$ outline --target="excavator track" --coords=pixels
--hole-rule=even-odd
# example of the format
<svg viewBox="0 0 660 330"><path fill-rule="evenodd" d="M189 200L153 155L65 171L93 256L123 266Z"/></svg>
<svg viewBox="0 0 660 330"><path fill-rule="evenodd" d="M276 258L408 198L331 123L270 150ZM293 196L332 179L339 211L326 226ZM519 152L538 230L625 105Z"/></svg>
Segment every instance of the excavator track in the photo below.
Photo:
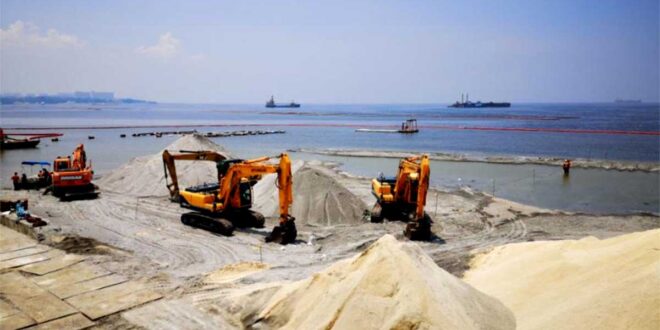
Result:
<svg viewBox="0 0 660 330"><path fill-rule="evenodd" d="M225 236L231 236L234 230L234 226L231 221L221 218L211 217L201 213L197 212L191 212L189 213L182 214L181 218L181 222L186 225L207 230L213 232L218 233Z"/></svg>
<svg viewBox="0 0 660 330"><path fill-rule="evenodd" d="M249 228L247 227L256 228L263 228L265 223L265 217L260 213L255 211L249 210L242 210L240 211L234 212L226 218L231 219L231 222L240 228Z"/></svg>

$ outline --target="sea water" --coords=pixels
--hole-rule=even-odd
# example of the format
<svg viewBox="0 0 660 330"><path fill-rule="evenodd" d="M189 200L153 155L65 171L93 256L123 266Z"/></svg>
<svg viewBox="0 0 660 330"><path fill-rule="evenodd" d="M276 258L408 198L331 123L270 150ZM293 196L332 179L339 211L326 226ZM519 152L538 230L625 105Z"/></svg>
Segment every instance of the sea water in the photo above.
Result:
<svg viewBox="0 0 660 330"><path fill-rule="evenodd" d="M305 105L297 109L267 109L260 105L168 104L109 104L3 105L0 109L0 126L11 132L37 133L56 132L64 134L57 143L44 138L37 149L9 150L0 153L0 163L3 186L8 186L12 171L23 170L29 174L36 169L21 168L20 162L24 160L40 160L51 161L57 156L70 154L77 143L84 143L97 174L101 175L135 157L158 152L178 137L174 136L152 137L131 137L132 133L196 129L200 132L218 131L283 129L285 134L217 138L212 139L229 149L235 156L246 158L264 155L275 155L291 149L340 149L451 153L478 156L541 156L567 158L605 159L615 161L658 162L660 157L660 135L620 134L621 131L660 132L660 106L656 104L604 104L514 104L511 108L455 109L440 105ZM431 185L448 188L467 186L513 200L543 207L602 213L658 212L658 173L574 169L568 181L556 167L535 165L514 165L443 162L433 161ZM359 175L372 176L379 172L396 172L396 160L335 157L293 153L292 158L320 158L341 162L345 170ZM396 128L407 118L417 118L421 131L417 134L360 133L354 130L361 127ZM473 130L474 128L594 130L609 131L613 134L595 134ZM42 130L19 130L15 128L46 128ZM178 127L140 127L136 126L174 126ZM88 140L88 135L94 135L96 139Z"/></svg>

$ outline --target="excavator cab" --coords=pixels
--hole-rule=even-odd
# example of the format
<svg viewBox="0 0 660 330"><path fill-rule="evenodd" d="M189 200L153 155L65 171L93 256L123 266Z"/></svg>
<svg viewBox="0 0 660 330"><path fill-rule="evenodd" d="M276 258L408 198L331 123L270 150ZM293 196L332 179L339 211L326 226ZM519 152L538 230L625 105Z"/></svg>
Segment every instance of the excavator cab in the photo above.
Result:
<svg viewBox="0 0 660 330"><path fill-rule="evenodd" d="M377 199L371 213L371 222L381 222L385 219L407 221L408 223L404 232L405 236L413 240L430 240L432 236L431 227L432 221L424 209L429 184L430 168L429 160L427 154L416 157L410 157L400 161L398 173L395 177L385 177L382 173L372 180L372 193Z"/></svg>
<svg viewBox="0 0 660 330"><path fill-rule="evenodd" d="M69 157L63 158L65 157L60 157L54 160L53 167L54 171L64 171L68 170L71 166L70 165L70 159Z"/></svg>

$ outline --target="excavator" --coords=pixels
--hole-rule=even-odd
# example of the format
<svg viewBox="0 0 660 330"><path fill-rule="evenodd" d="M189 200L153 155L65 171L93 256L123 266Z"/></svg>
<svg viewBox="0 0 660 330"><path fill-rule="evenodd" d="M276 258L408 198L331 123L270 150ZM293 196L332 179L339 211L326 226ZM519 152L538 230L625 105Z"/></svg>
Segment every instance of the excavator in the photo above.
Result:
<svg viewBox="0 0 660 330"><path fill-rule="evenodd" d="M171 153L166 150L162 153L166 184L172 201L177 202L183 207L194 211L182 214L181 219L182 223L216 232L229 237L235 231L233 226L263 228L265 220L263 215L250 209L252 205L252 187L266 174L277 173L278 177L276 183L279 190L279 210L280 214L279 223L266 238L267 242L286 244L294 242L297 235L297 230L294 222L295 218L289 214L289 208L292 203L292 181L291 162L287 154L283 153L277 157L263 157L251 160L229 159L222 155L213 151L191 151L181 150L177 153ZM207 183L183 189L179 188L178 177L175 164L175 160L200 161L210 161L216 163L217 173L217 183ZM271 158L279 158L279 164L268 163ZM171 182L168 184L168 175Z"/></svg>
<svg viewBox="0 0 660 330"><path fill-rule="evenodd" d="M372 180L372 192L377 200L371 212L371 222L382 222L385 218L390 219L404 220L409 221L404 231L404 235L411 240L430 240L432 236L431 228L432 220L424 210L429 183L430 165L428 155L422 155L402 159L399 164L398 172L396 177L386 177L381 174Z"/></svg>
<svg viewBox="0 0 660 330"><path fill-rule="evenodd" d="M50 174L52 183L46 192L50 191L54 196L58 197L62 200L72 199L95 198L98 196L98 187L92 183L93 173L91 162L88 163L83 144L79 144L75 149L72 155L64 157L60 156L54 160L52 173Z"/></svg>

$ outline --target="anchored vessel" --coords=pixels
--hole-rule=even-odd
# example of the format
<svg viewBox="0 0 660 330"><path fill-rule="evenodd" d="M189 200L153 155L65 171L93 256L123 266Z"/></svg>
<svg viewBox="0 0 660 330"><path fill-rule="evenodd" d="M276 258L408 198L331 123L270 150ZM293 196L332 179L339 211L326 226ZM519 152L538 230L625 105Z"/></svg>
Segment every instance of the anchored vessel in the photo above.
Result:
<svg viewBox="0 0 660 330"><path fill-rule="evenodd" d="M479 101L475 102L471 102L469 99L469 94L465 94L465 101L462 93L461 96L461 100L459 103L458 101L448 107L459 108L495 108L510 107L512 103L506 102L483 102Z"/></svg>
<svg viewBox="0 0 660 330"><path fill-rule="evenodd" d="M292 101L288 104L276 104L272 95L270 99L270 100L267 101L266 106L268 108L299 108L300 106L301 105Z"/></svg>

